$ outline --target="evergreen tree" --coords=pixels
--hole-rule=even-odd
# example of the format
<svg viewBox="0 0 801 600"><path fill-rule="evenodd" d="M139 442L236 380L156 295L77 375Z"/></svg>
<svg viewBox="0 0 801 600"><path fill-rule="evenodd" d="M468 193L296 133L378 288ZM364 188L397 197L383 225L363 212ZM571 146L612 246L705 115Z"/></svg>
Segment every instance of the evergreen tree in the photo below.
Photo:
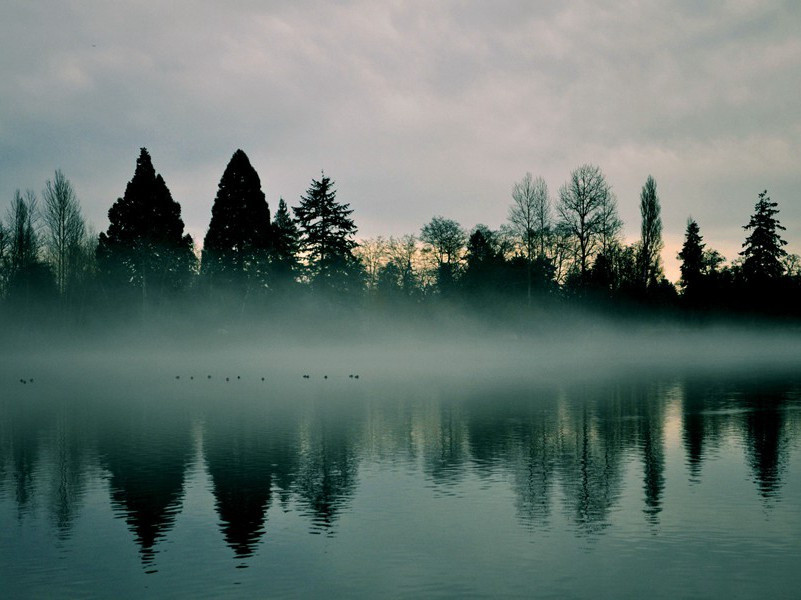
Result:
<svg viewBox="0 0 801 600"><path fill-rule="evenodd" d="M702 240L698 223L690 218L687 225L684 243L681 250L678 254L678 258L683 262L680 267L681 275L681 279L680 284L684 291L685 295L689 296L693 295L698 288L703 276L705 268L705 256L704 251L705 245Z"/></svg>
<svg viewBox="0 0 801 600"><path fill-rule="evenodd" d="M336 202L336 192L333 186L334 182L323 174L320 180L313 180L305 196L301 197L300 206L293 208L300 233L300 247L306 258L308 278L315 289L344 291L359 288L360 266L352 251L357 245L353 237L358 230L350 216L353 212L348 205Z"/></svg>
<svg viewBox="0 0 801 600"><path fill-rule="evenodd" d="M212 209L212 217L204 242L201 266L203 275L214 287L244 286L246 291L256 288L264 289L269 283L269 254L272 249L273 233L270 221L270 211L257 173L242 150L238 149L231 158L218 185L218 190Z"/></svg>
<svg viewBox="0 0 801 600"><path fill-rule="evenodd" d="M744 257L742 266L743 274L747 282L755 282L779 279L783 274L785 269L782 259L787 254L783 247L788 243L780 237L778 230L784 230L775 216L778 212L777 203L770 200L766 190L759 194L759 198L755 206L755 212L744 229L752 231L743 244L743 249L739 254Z"/></svg>
<svg viewBox="0 0 801 600"><path fill-rule="evenodd" d="M496 234L483 224L479 224L474 228L469 237L466 250L466 266L461 282L465 290L470 293L474 293L490 291L499 291L503 284L503 278L506 265L503 254L500 250Z"/></svg>
<svg viewBox="0 0 801 600"><path fill-rule="evenodd" d="M293 282L299 268L298 255L300 244L298 228L290 215L286 204L281 197L272 223L273 233L272 270L276 284L284 286Z"/></svg>
<svg viewBox="0 0 801 600"><path fill-rule="evenodd" d="M180 205L172 199L170 192L161 176L155 172L150 156L146 149L142 147L134 175L127 185L124 195L113 204L108 213L110 223L108 231L100 234L97 250L98 268L103 278L108 284L140 290L143 304L159 299L169 292L186 288L195 267L192 238L184 230Z"/></svg>

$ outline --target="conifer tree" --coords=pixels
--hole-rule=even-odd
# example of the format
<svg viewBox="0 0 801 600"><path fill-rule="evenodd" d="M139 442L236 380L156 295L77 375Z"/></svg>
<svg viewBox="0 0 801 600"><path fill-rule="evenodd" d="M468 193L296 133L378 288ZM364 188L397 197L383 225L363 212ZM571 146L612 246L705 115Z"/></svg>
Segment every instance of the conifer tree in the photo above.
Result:
<svg viewBox="0 0 801 600"><path fill-rule="evenodd" d="M306 258L308 278L315 289L346 291L359 287L359 264L352 251L357 245L353 238L358 228L350 217L353 211L349 208L349 204L337 203L333 180L323 174L320 180L313 180L305 195L301 197L300 206L293 208L300 233L300 247Z"/></svg>
<svg viewBox="0 0 801 600"><path fill-rule="evenodd" d="M166 293L186 286L195 267L192 238L184 230L180 205L172 199L170 192L161 176L155 172L150 156L146 149L141 148L134 175L127 185L124 196L114 203L108 212L110 224L108 230L100 235L97 249L98 267L103 278L109 284L140 289L143 304Z"/></svg>
<svg viewBox="0 0 801 600"><path fill-rule="evenodd" d="M218 185L218 190L212 209L212 217L204 242L201 267L204 276L214 287L235 286L245 286L247 290L257 287L263 289L269 285L269 257L273 239L269 208L262 190L259 177L243 150L238 149L231 158Z"/></svg>
<svg viewBox="0 0 801 600"><path fill-rule="evenodd" d="M703 275L705 266L704 255L704 251L705 245L702 240L698 223L691 218L687 224L684 243L678 257L682 262L680 266L681 278L680 284L684 290L686 295L692 295L697 288Z"/></svg>
<svg viewBox="0 0 801 600"><path fill-rule="evenodd" d="M272 270L276 284L284 286L293 282L299 268L298 258L299 246L299 233L296 225L289 213L288 207L281 197L272 223L273 233Z"/></svg>
<svg viewBox="0 0 801 600"><path fill-rule="evenodd" d="M752 231L743 244L743 249L739 254L744 257L742 268L746 281L753 282L778 279L783 274L785 269L782 259L787 254L783 247L788 243L780 237L778 230L786 230L774 216L779 212L777 203L770 200L766 190L759 194L759 198L755 206L755 212L744 229Z"/></svg>

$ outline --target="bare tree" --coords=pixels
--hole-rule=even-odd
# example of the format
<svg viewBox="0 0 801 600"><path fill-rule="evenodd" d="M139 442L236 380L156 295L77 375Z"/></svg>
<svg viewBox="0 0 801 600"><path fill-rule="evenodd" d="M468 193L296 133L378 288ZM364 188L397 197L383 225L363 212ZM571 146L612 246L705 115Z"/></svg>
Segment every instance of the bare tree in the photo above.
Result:
<svg viewBox="0 0 801 600"><path fill-rule="evenodd" d="M61 171L57 170L53 181L47 180L43 194L44 205L43 216L45 237L44 246L49 260L53 268L57 286L61 296L65 295L78 266L86 229L78 200L71 184Z"/></svg>
<svg viewBox="0 0 801 600"><path fill-rule="evenodd" d="M659 200L656 190L655 180L649 175L642 189L640 199L640 208L642 220L641 225L641 239L639 259L639 265L641 283L645 288L655 283L661 273L661 265L660 254L663 247L661 212Z"/></svg>
<svg viewBox="0 0 801 600"><path fill-rule="evenodd" d="M536 251L541 256L545 255L547 242L551 224L551 217L550 200L547 185L542 177L533 178L528 172L520 182L515 183L512 194L513 203L510 207L508 219L526 251L527 260L533 260Z"/></svg>
<svg viewBox="0 0 801 600"><path fill-rule="evenodd" d="M553 229L551 244L551 260L554 267L554 280L561 285L565 283L570 272L575 267L578 253L576 239L571 230L565 222L558 222Z"/></svg>
<svg viewBox="0 0 801 600"><path fill-rule="evenodd" d="M618 217L617 203L617 199L614 193L610 191L602 203L600 211L600 250L604 255L608 255L616 249L620 245L619 234L622 228L622 220Z"/></svg>
<svg viewBox="0 0 801 600"><path fill-rule="evenodd" d="M510 207L508 219L517 238L524 249L527 266L527 302L531 303L532 275L532 265L536 251L540 257L544 257L546 252L546 246L550 231L550 202L547 185L542 177L533 178L531 173L527 173L520 182L515 183L512 194L513 203Z"/></svg>
<svg viewBox="0 0 801 600"><path fill-rule="evenodd" d="M387 246L387 254L390 263L394 264L399 274L401 288L408 296L415 289L417 282L417 269L419 261L419 251L417 238L413 235L405 235L400 238L390 237Z"/></svg>
<svg viewBox="0 0 801 600"><path fill-rule="evenodd" d="M25 270L35 264L38 260L40 242L38 235L38 201L34 192L30 190L26 190L24 198L18 189L8 211L9 257L11 274Z"/></svg>
<svg viewBox="0 0 801 600"><path fill-rule="evenodd" d="M603 221L603 209L609 202L610 188L600 168L594 165L586 164L579 167L572 172L570 178L560 189L557 210L562 221L569 229L576 240L581 280L585 282L590 259L594 253L600 241Z"/></svg>
<svg viewBox="0 0 801 600"><path fill-rule="evenodd" d="M797 277L801 276L801 257L797 254L793 253L789 253L781 259L784 266L786 275L793 277Z"/></svg>
<svg viewBox="0 0 801 600"><path fill-rule="evenodd" d="M10 264L9 251L9 235L1 221L0 224L0 298L2 298L5 294L9 276Z"/></svg>
<svg viewBox="0 0 801 600"><path fill-rule="evenodd" d="M361 262L364 268L366 279L366 284L369 290L375 289L377 285L379 271L387 262L386 252L387 248L387 241L381 236L364 240L360 242L358 247L355 248L353 253Z"/></svg>
<svg viewBox="0 0 801 600"><path fill-rule="evenodd" d="M449 264L457 262L460 258L466 239L465 232L456 221L437 216L422 228L421 235L421 240L429 245L436 255L440 264Z"/></svg>

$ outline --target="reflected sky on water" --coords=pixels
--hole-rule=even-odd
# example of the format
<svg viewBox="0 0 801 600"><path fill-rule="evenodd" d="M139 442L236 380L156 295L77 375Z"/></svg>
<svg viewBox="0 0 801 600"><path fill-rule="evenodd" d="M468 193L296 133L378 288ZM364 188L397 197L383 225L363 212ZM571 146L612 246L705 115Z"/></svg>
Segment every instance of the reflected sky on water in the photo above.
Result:
<svg viewBox="0 0 801 600"><path fill-rule="evenodd" d="M404 385L331 374L330 378L261 377L245 371L239 380L199 372L177 378L159 373L134 385L116 386L112 376L78 388L47 380L16 388L0 401L0 579L13 596L97 596L112 590L122 598L151 593L203 596L258 594L273 596L604 596L790 596L801 582L801 558L801 385L795 376L734 377L730 374L611 378L597 382L464 385L429 378Z"/></svg>

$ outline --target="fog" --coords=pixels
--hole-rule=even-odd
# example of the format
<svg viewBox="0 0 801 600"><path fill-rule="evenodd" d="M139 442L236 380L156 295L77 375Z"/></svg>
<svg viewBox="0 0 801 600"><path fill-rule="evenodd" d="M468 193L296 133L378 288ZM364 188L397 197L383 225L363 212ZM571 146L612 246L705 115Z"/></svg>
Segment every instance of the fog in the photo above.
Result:
<svg viewBox="0 0 801 600"><path fill-rule="evenodd" d="M442 307L414 316L390 316L377 311L322 311L281 318L276 315L250 323L241 319L203 329L195 324L210 321L173 318L123 325L95 325L87 328L51 331L21 330L6 336L0 369L6 391L12 394L51 386L64 392L89 388L167 390L160 386L212 386L216 393L243 395L279 388L290 395L301 386L347 392L359 386L379 395L401 386L491 390L503 386L586 383L622 376L655 377L679 373L728 372L737 377L760 376L770 372L791 372L801 366L801 330L797 325L733 321L691 325L681 321L603 317L591 312L543 313L535 319L502 321Z"/></svg>

